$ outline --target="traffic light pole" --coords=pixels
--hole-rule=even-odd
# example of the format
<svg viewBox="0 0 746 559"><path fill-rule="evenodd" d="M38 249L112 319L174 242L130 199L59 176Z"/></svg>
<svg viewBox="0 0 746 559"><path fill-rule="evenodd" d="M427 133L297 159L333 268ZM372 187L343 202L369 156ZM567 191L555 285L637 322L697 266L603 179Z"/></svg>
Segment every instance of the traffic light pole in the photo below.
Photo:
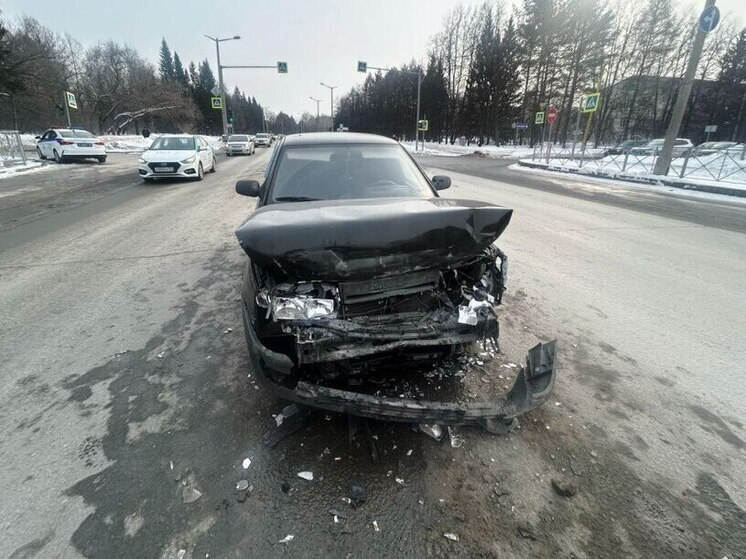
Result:
<svg viewBox="0 0 746 559"><path fill-rule="evenodd" d="M702 52L706 34L697 24L697 28L689 60L684 77L681 84L666 134L661 153L655 163L653 174L658 175L667 175L672 161L674 144L677 137L691 91L696 71ZM706 0L705 9L715 5L715 0Z"/></svg>
<svg viewBox="0 0 746 559"><path fill-rule="evenodd" d="M319 84L329 89L330 91L330 104L331 126L331 131L334 131L334 102L333 91L339 86L330 86L322 82Z"/></svg>

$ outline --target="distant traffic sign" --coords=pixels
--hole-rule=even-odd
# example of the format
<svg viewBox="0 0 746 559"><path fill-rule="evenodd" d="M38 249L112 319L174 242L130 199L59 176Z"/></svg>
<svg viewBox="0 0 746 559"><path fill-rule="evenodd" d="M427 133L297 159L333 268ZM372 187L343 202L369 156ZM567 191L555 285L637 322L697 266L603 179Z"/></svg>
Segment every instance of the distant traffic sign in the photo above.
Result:
<svg viewBox="0 0 746 559"><path fill-rule="evenodd" d="M366 73L367 71L367 62L363 61L358 61L357 66L357 71L359 72Z"/></svg>
<svg viewBox="0 0 746 559"><path fill-rule="evenodd" d="M210 91L213 96L217 96L220 94L220 90L218 86L216 84Z"/></svg>
<svg viewBox="0 0 746 559"><path fill-rule="evenodd" d="M543 125L544 123L545 118L545 114L542 110L542 112L537 112L535 116L535 124L539 125Z"/></svg>
<svg viewBox="0 0 746 559"><path fill-rule="evenodd" d="M705 8L701 14L698 21L698 29L704 33L708 33L714 30L718 25L720 17L719 8L713 5Z"/></svg>
<svg viewBox="0 0 746 559"><path fill-rule="evenodd" d="M546 119L550 126L553 124L556 119L557 115L557 109L553 107L550 107L547 112Z"/></svg>
<svg viewBox="0 0 746 559"><path fill-rule="evenodd" d="M581 107L582 105L582 113L590 113L594 112L598 109L600 96L600 92L596 92L587 95L583 97Z"/></svg>
<svg viewBox="0 0 746 559"><path fill-rule="evenodd" d="M70 108L77 109L79 109L78 108L75 95L72 93L67 91L65 92L67 104Z"/></svg>
<svg viewBox="0 0 746 559"><path fill-rule="evenodd" d="M287 62L279 61L277 63L277 69L278 73L288 73L288 66Z"/></svg>
<svg viewBox="0 0 746 559"><path fill-rule="evenodd" d="M527 123L519 122L513 122L511 126L512 129L525 129L529 128Z"/></svg>
<svg viewBox="0 0 746 559"><path fill-rule="evenodd" d="M211 105L212 109L222 109L223 107L222 98L220 97L211 97Z"/></svg>
<svg viewBox="0 0 746 559"><path fill-rule="evenodd" d="M706 133L713 133L717 131L717 125L706 125L704 131Z"/></svg>
<svg viewBox="0 0 746 559"><path fill-rule="evenodd" d="M418 121L418 130L421 131L428 131L429 129L429 121L424 119Z"/></svg>

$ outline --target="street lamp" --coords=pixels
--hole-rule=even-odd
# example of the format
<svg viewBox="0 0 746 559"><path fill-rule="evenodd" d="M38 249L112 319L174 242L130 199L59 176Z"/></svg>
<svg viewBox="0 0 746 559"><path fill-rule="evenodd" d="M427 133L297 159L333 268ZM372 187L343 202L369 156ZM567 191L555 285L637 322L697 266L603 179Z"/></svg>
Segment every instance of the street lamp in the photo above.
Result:
<svg viewBox="0 0 746 559"><path fill-rule="evenodd" d="M220 61L219 43L232 40L239 40L240 36L236 35L228 38L215 38L208 35L203 35L207 38L215 42L217 59L218 73L218 86L220 90L221 105L222 105L221 111L223 134L227 136L228 132L227 111L224 88L222 67Z"/></svg>
<svg viewBox="0 0 746 559"><path fill-rule="evenodd" d="M330 91L330 96L331 126L331 131L334 131L334 96L333 91L339 86L330 86L320 81L320 85L329 89Z"/></svg>
<svg viewBox="0 0 746 559"><path fill-rule="evenodd" d="M319 114L320 112L319 108L321 100L313 97L308 98L317 103L317 107L316 126L317 130L316 130L318 133L320 124L319 118Z"/></svg>

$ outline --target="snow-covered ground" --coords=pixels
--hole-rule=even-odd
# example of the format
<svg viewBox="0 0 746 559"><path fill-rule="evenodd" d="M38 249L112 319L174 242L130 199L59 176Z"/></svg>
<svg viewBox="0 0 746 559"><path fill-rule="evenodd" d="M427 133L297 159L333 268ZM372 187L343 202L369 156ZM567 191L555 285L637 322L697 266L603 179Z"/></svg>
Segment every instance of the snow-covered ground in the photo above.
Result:
<svg viewBox="0 0 746 559"><path fill-rule="evenodd" d="M422 154L454 157L466 155L481 155L496 158L520 158L527 157L533 154L533 149L525 146L505 146L485 145L480 147L475 144L468 146L452 145L445 143L426 142L423 149L421 144L417 152ZM414 152L414 142L402 142L402 144L409 152Z"/></svg>
<svg viewBox="0 0 746 559"><path fill-rule="evenodd" d="M16 176L23 173L23 174L35 172L46 168L47 169L53 167L50 165L46 165L39 161L33 159L29 159L26 165L17 165L7 166L0 165L0 179Z"/></svg>
<svg viewBox="0 0 746 559"><path fill-rule="evenodd" d="M660 184L647 184L583 174L566 172L555 170L533 168L522 166L517 163L509 166L509 168L520 172L543 175L571 185L597 185L604 188L649 191L671 193L693 199L727 201L746 205L746 197L734 196L705 192Z"/></svg>
<svg viewBox="0 0 746 559"><path fill-rule="evenodd" d="M688 158L677 158L673 160L667 179L693 185L722 186L739 189L746 189L746 159L742 160L740 153L720 154ZM618 155L584 162L580 169L580 161L561 158L539 159L535 162L547 163L552 169L572 171L586 175L599 175L611 178L630 176L651 180L656 180L661 178L651 173L656 159L651 156L643 157L629 156L624 166L624 156Z"/></svg>

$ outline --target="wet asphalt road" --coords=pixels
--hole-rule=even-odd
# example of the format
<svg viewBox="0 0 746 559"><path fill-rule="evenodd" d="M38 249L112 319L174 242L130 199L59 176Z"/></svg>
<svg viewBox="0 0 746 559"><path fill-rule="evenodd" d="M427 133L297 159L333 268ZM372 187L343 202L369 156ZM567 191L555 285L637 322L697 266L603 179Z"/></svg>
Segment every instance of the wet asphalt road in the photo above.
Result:
<svg viewBox="0 0 746 559"><path fill-rule="evenodd" d="M559 379L553 403L524 418L519 432L503 438L464 428L465 445L455 449L413 433L407 426L371 423L382 460L373 465L361 435L350 440L347 419L318 413L303 430L270 449L262 441L282 406L254 385L241 330L238 295L243 257L232 233L254 204L232 192L235 179L259 176L268 156L262 152L253 158L221 158L218 172L202 181L143 185L133 171L137 155L111 155L106 165L67 165L0 181L0 457L0 557L176 557L183 548L186 557L457 556L528 557L746 557L746 423L744 378L746 315L746 208L742 205L687 200L680 197L519 175L500 162L475 158L422 158L428 169L448 169L455 182L447 196L480 199L515 208L514 219L499 245L510 257L510 282L502 314L501 344L507 360L520 361L526 349L540 340L559 339ZM366 486L368 502L354 509L342 500L352 482ZM570 499L552 491L551 478L573 483L579 491ZM246 500L239 503L234 487L243 478L253 487ZM184 489L203 493L195 502L184 503ZM296 477L304 469L315 472L313 483ZM445 531L459 534L458 543L443 537ZM329 508L343 513L336 524Z"/></svg>

